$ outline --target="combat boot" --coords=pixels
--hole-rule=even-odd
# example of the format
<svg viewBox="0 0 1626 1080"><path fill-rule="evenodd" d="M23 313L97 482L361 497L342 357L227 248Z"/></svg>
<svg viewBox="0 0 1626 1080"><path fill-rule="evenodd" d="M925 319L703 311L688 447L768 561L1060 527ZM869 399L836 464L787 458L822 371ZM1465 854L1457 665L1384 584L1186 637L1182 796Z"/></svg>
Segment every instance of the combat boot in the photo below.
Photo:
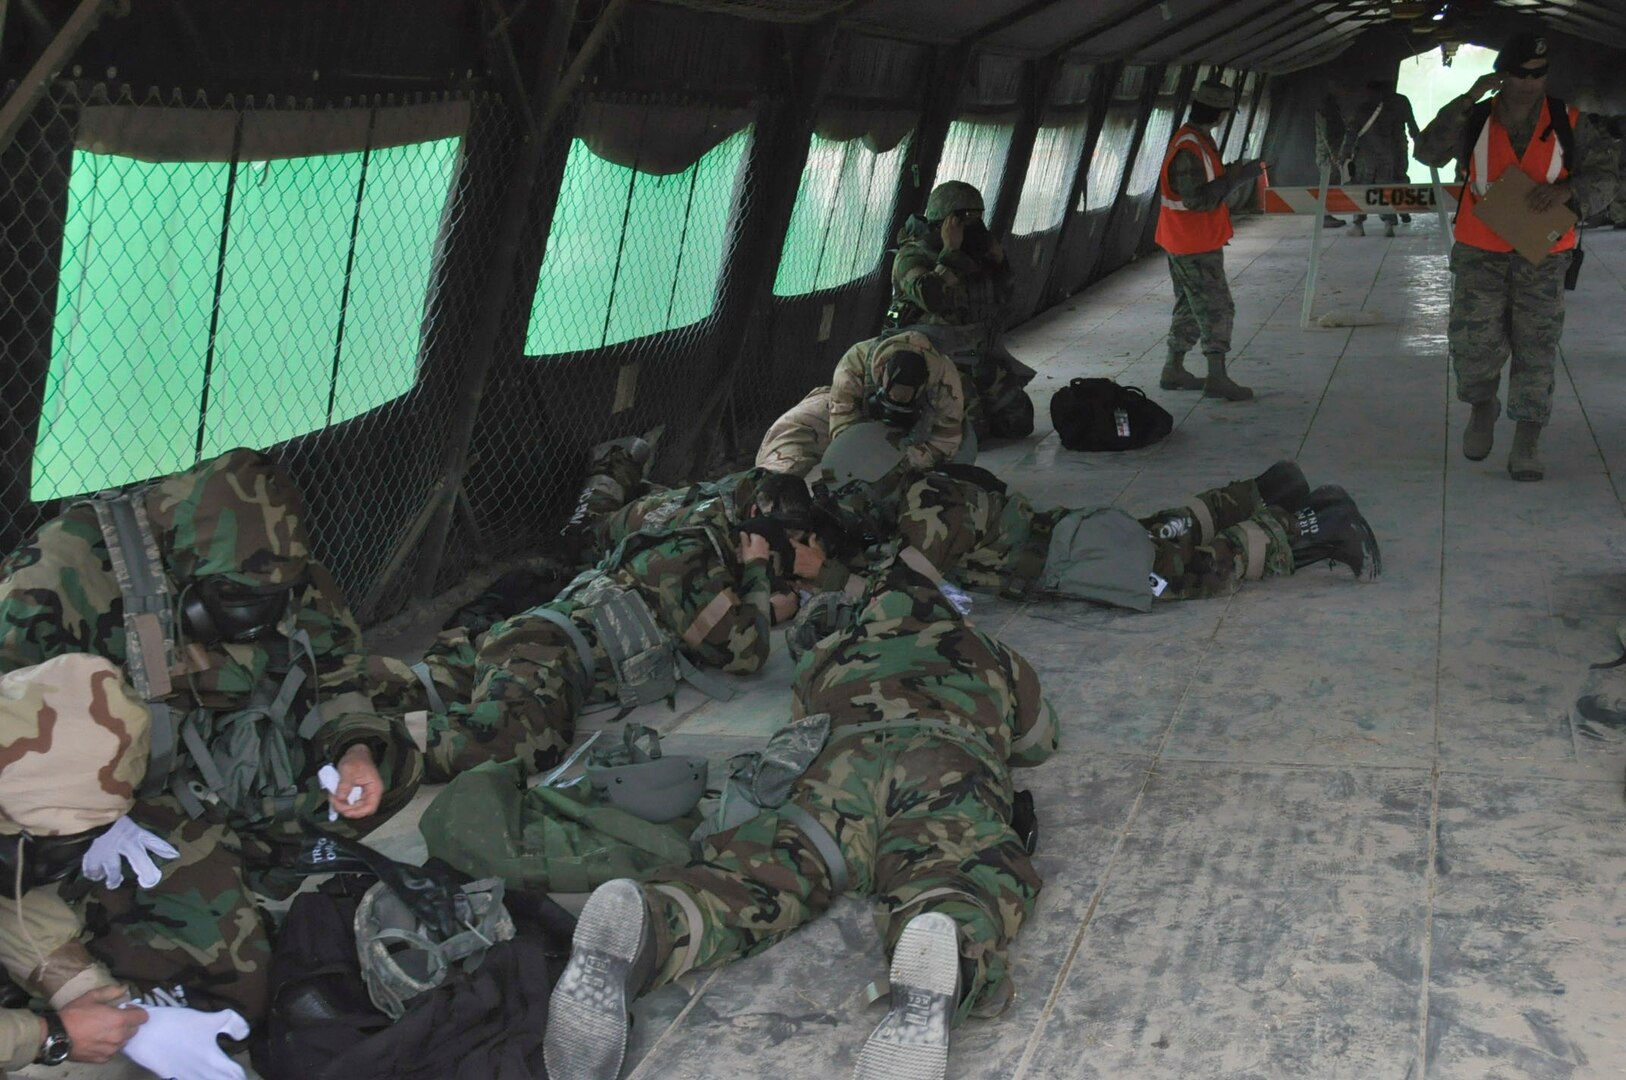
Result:
<svg viewBox="0 0 1626 1080"><path fill-rule="evenodd" d="M1261 501L1265 505L1295 511L1301 509L1306 503L1310 494L1310 489L1306 477L1295 461L1283 460L1276 463L1254 479Z"/></svg>
<svg viewBox="0 0 1626 1080"><path fill-rule="evenodd" d="M624 1060L630 1023L629 1004L653 981L656 953L652 916L638 883L630 879L616 879L599 886L588 899L574 929L571 957L552 992L543 1054L548 1076L556 1080L618 1080Z"/></svg>
<svg viewBox="0 0 1626 1080"><path fill-rule="evenodd" d="M942 912L926 912L912 918L903 930L893 954L890 972L891 999L889 1011L862 1046L854 1075L855 1080L941 1080L946 1075L950 1027L959 1002L961 986L958 932L954 920Z"/></svg>
<svg viewBox="0 0 1626 1080"><path fill-rule="evenodd" d="M1365 233L1364 224L1360 222L1357 222L1352 225L1350 236L1364 237Z"/></svg>
<svg viewBox="0 0 1626 1080"><path fill-rule="evenodd" d="M1228 377L1226 370L1226 359L1223 353L1207 353L1208 370L1204 388L1204 396L1210 398L1219 398L1231 401L1251 400L1254 396L1252 389L1237 384Z"/></svg>
<svg viewBox="0 0 1626 1080"><path fill-rule="evenodd" d="M1542 427L1539 422L1517 421L1513 444L1507 463L1507 469L1512 478L1519 481L1538 481L1544 478L1544 467L1538 455L1538 443Z"/></svg>
<svg viewBox="0 0 1626 1080"><path fill-rule="evenodd" d="M1381 574L1381 553L1374 533L1346 491L1338 485L1325 485L1311 492L1304 508L1298 511L1291 546L1295 571L1324 560L1349 566L1358 580L1373 581Z"/></svg>
<svg viewBox="0 0 1626 1080"><path fill-rule="evenodd" d="M1170 353L1160 375L1159 383L1160 389L1182 391L1204 389L1204 379L1186 370L1184 366L1184 357Z"/></svg>
<svg viewBox="0 0 1626 1080"><path fill-rule="evenodd" d="M1470 420L1463 437L1463 452L1466 459L1479 462L1487 457L1493 445L1495 421L1500 414L1500 402L1496 397L1487 400L1473 403Z"/></svg>
<svg viewBox="0 0 1626 1080"><path fill-rule="evenodd" d="M1396 236L1396 226L1392 223L1386 223L1384 227L1384 236L1387 238L1392 238Z"/></svg>

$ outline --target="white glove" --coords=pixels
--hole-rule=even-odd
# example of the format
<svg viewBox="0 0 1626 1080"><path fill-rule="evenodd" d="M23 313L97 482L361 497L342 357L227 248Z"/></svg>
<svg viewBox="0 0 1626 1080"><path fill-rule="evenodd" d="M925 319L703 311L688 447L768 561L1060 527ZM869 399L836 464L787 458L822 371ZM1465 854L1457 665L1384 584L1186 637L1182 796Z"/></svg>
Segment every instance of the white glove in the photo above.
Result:
<svg viewBox="0 0 1626 1080"><path fill-rule="evenodd" d="M159 883L162 872L152 859L153 854L166 858L176 858L180 854L176 848L158 836L138 826L128 816L120 816L108 830L94 840L82 858L81 868L84 876L90 881L104 883L109 889L118 888L124 881L123 863L128 862L141 888L151 888Z"/></svg>
<svg viewBox="0 0 1626 1080"><path fill-rule="evenodd" d="M205 1012L183 1007L141 1005L148 1017L124 1046L123 1053L137 1064L168 1080L246 1080L245 1070L223 1052L217 1040L222 1033L234 1039L246 1039L250 1030L248 1022L234 1010Z"/></svg>

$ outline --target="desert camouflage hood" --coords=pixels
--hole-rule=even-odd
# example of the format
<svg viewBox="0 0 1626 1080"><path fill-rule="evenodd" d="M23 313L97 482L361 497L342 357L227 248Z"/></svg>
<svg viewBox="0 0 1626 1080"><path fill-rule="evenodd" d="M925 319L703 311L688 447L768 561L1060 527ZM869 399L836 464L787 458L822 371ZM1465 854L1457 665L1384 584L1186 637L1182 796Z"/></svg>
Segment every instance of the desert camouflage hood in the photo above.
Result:
<svg viewBox="0 0 1626 1080"><path fill-rule="evenodd" d="M283 467L254 450L239 448L159 481L146 492L146 508L166 566L178 587L209 576L221 576L244 585L260 587L296 584L304 579L310 562L305 510L299 491Z"/></svg>
<svg viewBox="0 0 1626 1080"><path fill-rule="evenodd" d="M150 714L112 662L96 656L76 652L0 676L0 833L11 834L24 830L38 837L72 835L107 826L129 810L145 773L149 753Z"/></svg>

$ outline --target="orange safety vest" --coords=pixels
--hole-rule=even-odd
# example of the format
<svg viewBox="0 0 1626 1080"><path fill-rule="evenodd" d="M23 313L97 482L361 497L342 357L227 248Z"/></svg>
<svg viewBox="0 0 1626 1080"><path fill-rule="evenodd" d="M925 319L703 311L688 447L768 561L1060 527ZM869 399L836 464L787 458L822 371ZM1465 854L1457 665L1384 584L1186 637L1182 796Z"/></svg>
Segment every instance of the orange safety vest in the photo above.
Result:
<svg viewBox="0 0 1626 1080"><path fill-rule="evenodd" d="M1515 154L1509 135L1494 108L1477 138L1468 166L1468 174L1456 222L1454 236L1457 241L1486 251L1511 252L1513 246L1479 219L1473 210L1489 186L1510 168L1518 166L1536 183L1552 184L1568 177L1569 171L1562 147L1551 127L1548 105L1544 99L1534 132L1522 158ZM1572 228L1550 249L1550 253L1574 248L1577 242L1576 231ZM1568 108L1572 131L1579 118L1578 109Z"/></svg>
<svg viewBox="0 0 1626 1080"><path fill-rule="evenodd" d="M1199 211L1186 209L1170 180L1170 168L1177 152L1193 149L1201 158L1208 181L1212 181L1222 175L1224 170L1219 150L1210 135L1189 123L1177 131L1167 151L1160 174L1161 211L1155 233L1155 243L1171 254L1183 255L1220 250L1233 235L1228 206L1223 202L1213 210Z"/></svg>

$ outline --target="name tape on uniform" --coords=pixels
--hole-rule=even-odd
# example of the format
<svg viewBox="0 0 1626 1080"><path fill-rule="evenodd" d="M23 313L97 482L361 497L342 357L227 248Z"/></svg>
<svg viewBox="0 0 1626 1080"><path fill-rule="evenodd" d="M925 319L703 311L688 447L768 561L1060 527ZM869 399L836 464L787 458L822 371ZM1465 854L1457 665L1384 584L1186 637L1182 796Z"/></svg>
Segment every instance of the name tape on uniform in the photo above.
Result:
<svg viewBox="0 0 1626 1080"><path fill-rule="evenodd" d="M1332 213L1354 213L1432 211L1439 209L1435 188L1429 184L1409 185L1345 185L1327 188L1326 211ZM1264 190L1264 211L1268 213L1303 214L1319 214L1321 188L1271 188ZM1457 208L1460 186L1442 186L1445 210L1452 211Z"/></svg>

